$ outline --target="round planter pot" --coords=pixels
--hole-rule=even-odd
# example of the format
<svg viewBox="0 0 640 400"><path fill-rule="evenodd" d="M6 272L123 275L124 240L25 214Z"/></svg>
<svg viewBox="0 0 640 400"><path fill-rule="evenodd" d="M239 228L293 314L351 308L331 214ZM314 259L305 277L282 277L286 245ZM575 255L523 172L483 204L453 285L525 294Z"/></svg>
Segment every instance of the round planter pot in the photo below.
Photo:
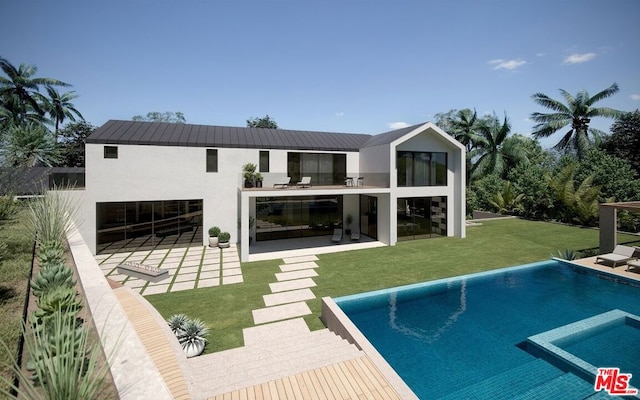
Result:
<svg viewBox="0 0 640 400"><path fill-rule="evenodd" d="M218 245L218 237L209 237L209 246L212 247L217 247Z"/></svg>
<svg viewBox="0 0 640 400"><path fill-rule="evenodd" d="M205 342L196 342L190 344L185 347L183 347L183 349L188 359L199 355L203 352L205 346Z"/></svg>
<svg viewBox="0 0 640 400"><path fill-rule="evenodd" d="M230 247L230 243L228 242L219 242L218 245L219 248L228 248Z"/></svg>

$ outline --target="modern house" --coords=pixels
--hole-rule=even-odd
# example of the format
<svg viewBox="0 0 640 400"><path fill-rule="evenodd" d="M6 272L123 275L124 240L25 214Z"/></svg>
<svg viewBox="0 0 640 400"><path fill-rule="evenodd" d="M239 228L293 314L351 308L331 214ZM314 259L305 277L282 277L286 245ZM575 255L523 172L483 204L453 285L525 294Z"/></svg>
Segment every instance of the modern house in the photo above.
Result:
<svg viewBox="0 0 640 400"><path fill-rule="evenodd" d="M96 130L86 141L86 180L83 198L83 223L79 226L83 238L94 253L125 251L134 248L180 243L207 244L207 229L213 225L231 233L231 242L238 242L242 261L250 260L253 246L266 241L283 241L311 237L325 237L328 244L335 229L349 230L360 233L361 238L393 246L400 240L422 239L437 236L465 236L465 147L430 122L376 135L355 134L123 121L112 120ZM253 162L264 179L260 187L244 187L242 167ZM310 185L296 185L304 177L311 178ZM342 240L349 243L352 237L345 235ZM280 186L289 176L290 184Z"/></svg>

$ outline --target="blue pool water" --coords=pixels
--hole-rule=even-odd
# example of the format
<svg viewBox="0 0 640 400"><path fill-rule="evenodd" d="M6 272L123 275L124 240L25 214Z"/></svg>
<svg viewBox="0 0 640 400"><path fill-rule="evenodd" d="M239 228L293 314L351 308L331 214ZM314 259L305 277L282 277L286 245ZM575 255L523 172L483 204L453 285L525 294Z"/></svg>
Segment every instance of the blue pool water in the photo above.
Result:
<svg viewBox="0 0 640 400"><path fill-rule="evenodd" d="M622 283L565 263L551 261L479 274L338 298L336 302L367 338L421 399L450 398L536 398L536 389L547 398L583 399L593 394L593 384L533 356L524 345L527 338L616 308L640 316L640 285ZM588 343L576 343L568 350L583 354L601 367L620 367L622 372L633 373L631 385L640 386L640 329L620 328L591 337Z"/></svg>

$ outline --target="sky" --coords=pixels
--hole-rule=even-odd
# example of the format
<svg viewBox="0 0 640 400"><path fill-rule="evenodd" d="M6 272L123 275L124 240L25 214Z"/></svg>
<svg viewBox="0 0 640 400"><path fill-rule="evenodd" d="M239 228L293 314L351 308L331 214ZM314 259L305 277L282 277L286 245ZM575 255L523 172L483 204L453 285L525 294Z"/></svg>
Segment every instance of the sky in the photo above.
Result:
<svg viewBox="0 0 640 400"><path fill-rule="evenodd" d="M16 66L22 63L37 65L39 77L51 77L70 83L79 96L73 102L87 121L98 127L111 119L127 119L152 111L183 112L188 123L245 127L248 118L270 115L283 129L377 134L408 125L434 120L434 114L454 109L475 108L480 115L495 112L499 117L508 116L514 133L527 135L532 131L531 112L549 112L534 103L530 96L539 92L561 100L560 88L573 94L586 89L591 96L617 82L621 91L596 104L630 112L640 107L640 0L464 0L454 1L400 0L396 1L362 0L131 0L85 1L5 0L1 2L0 55ZM612 120L593 120L592 125L608 132ZM547 143L552 145L560 139L560 132Z"/></svg>

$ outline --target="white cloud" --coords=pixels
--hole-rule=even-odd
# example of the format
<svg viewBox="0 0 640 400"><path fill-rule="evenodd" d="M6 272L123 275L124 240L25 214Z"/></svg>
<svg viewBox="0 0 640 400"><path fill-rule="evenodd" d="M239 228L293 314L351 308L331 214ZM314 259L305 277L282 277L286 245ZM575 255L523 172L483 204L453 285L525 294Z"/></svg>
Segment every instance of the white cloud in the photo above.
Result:
<svg viewBox="0 0 640 400"><path fill-rule="evenodd" d="M630 97L630 99L638 101L639 99L640 101L640 94L631 94Z"/></svg>
<svg viewBox="0 0 640 400"><path fill-rule="evenodd" d="M335 115L339 117L340 117L344 116L344 112L336 112Z"/></svg>
<svg viewBox="0 0 640 400"><path fill-rule="evenodd" d="M514 70L528 63L526 61L520 58L516 59L509 60L499 59L495 59L488 62L494 65L493 70L505 69L510 70Z"/></svg>
<svg viewBox="0 0 640 400"><path fill-rule="evenodd" d="M575 64L587 62L595 58L596 57L596 53L574 53L565 58L562 64Z"/></svg>
<svg viewBox="0 0 640 400"><path fill-rule="evenodd" d="M394 122L386 124L392 130L404 128L410 126L408 123L404 122Z"/></svg>
<svg viewBox="0 0 640 400"><path fill-rule="evenodd" d="M537 58L538 57L542 57L545 56L545 53L536 53Z"/></svg>

